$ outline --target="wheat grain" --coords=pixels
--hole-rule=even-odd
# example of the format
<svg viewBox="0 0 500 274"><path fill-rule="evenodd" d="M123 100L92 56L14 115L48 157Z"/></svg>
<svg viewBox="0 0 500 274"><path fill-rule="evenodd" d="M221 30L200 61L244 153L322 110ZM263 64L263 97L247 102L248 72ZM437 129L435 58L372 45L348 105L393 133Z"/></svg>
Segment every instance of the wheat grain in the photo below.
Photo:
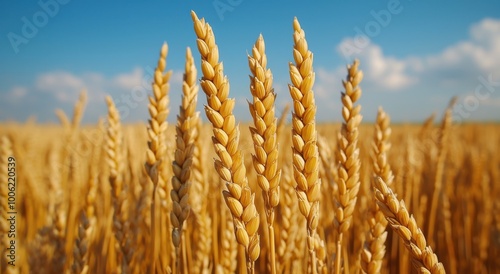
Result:
<svg viewBox="0 0 500 274"><path fill-rule="evenodd" d="M227 190L223 191L225 201L232 214L235 227L235 233L238 243L245 247L247 258L247 268L252 274L254 270L254 263L259 256L260 252L259 236L257 232L259 225L259 216L254 203L255 196L252 192L248 184L243 158L238 147L240 133L235 123L235 118L232 112L235 104L234 99L229 99L229 82L223 72L223 64L219 62L219 54L212 28L202 19L200 20L192 10L191 14L194 24L195 32L198 38L197 42L202 61L202 71L203 75L200 84L207 97L207 104L205 108L206 115L213 127L214 136L213 141L214 147L219 159L215 161L215 168L220 177L226 182Z"/></svg>
<svg viewBox="0 0 500 274"><path fill-rule="evenodd" d="M430 246L427 245L426 239L413 217L409 215L403 200L399 201L397 200L396 196L383 180L379 177L375 177L374 181L375 189L375 195L378 205L388 221L390 226L400 237L404 242L407 249L411 252L413 265L419 273L445 273L443 265L439 262L437 257Z"/></svg>
<svg viewBox="0 0 500 274"><path fill-rule="evenodd" d="M361 255L361 262L362 270L366 273L380 273L384 256L386 250L385 243L387 236L386 228L387 222L374 199L374 203L370 208L370 215L368 219L369 229L367 236L367 240L365 241ZM372 159L374 176L380 177L389 187L392 183L393 179L392 171L387 161L387 153L391 146L388 140L392 131L389 126L390 118L381 107L379 107L375 127L374 141L372 146L373 152Z"/></svg>
<svg viewBox="0 0 500 274"><path fill-rule="evenodd" d="M119 113L111 97L107 96L106 101L108 108L108 125L106 139L106 147L107 163L110 169L109 180L111 188L113 207L113 229L118 245L119 266L123 272L127 272L131 260L132 254L130 249L129 232L129 223L127 222L128 216L126 216L127 211L126 204L126 197L125 186L123 182L124 163L123 150L123 137Z"/></svg>
<svg viewBox="0 0 500 274"><path fill-rule="evenodd" d="M360 166L358 142L358 137L359 133L358 128L362 118L360 113L361 105L354 106L355 102L361 97L362 89L358 86L363 77L362 71L358 71L359 61L355 60L352 65L347 67L348 73L347 77L343 84L346 92L341 94L342 105L342 115L344 120L338 142L339 152L338 158L340 162L338 170L338 196L337 200L338 206L335 212L335 217L338 223L338 234L335 264L335 274L340 273L341 265L341 249L343 240L343 236L348 230L352 222L352 217L357 200L357 196L360 186Z"/></svg>
<svg viewBox="0 0 500 274"><path fill-rule="evenodd" d="M265 43L261 34L255 43L252 52L252 56L248 56L249 66L252 74L250 77L250 89L253 100L249 105L250 112L255 126L250 128L254 145L255 153L253 159L254 168L257 173L257 181L259 186L262 190L263 194L268 226L269 240L268 244L269 250L271 273L276 273L275 238L274 231L275 207L279 204L281 171L278 167L277 119L275 115L275 101L276 95L272 86L273 78L271 70L266 68L267 64L267 57L265 53Z"/></svg>
<svg viewBox="0 0 500 274"><path fill-rule="evenodd" d="M209 214L209 199L207 198L209 193L209 185L206 178L207 169L205 168L204 159L208 156L204 154L206 151L203 147L201 135L202 125L201 119L198 119L197 132L195 139L195 145L193 153L193 161L191 171L192 183L191 200L192 210L195 215L192 227L195 233L194 239L194 247L193 247L195 259L193 268L196 273L205 273L209 271L209 266L211 254L212 236L212 220Z"/></svg>
<svg viewBox="0 0 500 274"><path fill-rule="evenodd" d="M180 112L177 117L176 134L176 147L175 156L173 164L173 171L174 175L171 180L172 185L171 196L173 204L170 220L172 224L172 240L176 249L177 257L177 263L181 262L180 253L180 248L182 237L183 223L188 217L190 212L189 195L192 182L191 171L198 132L199 116L199 112L196 112L197 94L198 88L196 84L196 70L190 49L188 48L186 52L186 61L183 85L182 103L180 107ZM181 265L177 268L180 274ZM185 263L182 267L188 267Z"/></svg>
<svg viewBox="0 0 500 274"><path fill-rule="evenodd" d="M283 190L280 192L282 196L280 204L279 203L280 210L279 217L280 215L279 244L277 250L277 254L278 258L277 263L278 263L277 268L279 273L283 273L286 267L289 267L295 243L294 241L295 237L294 230L297 227L294 221L294 216L293 211L297 209L297 206L293 198L295 195L295 190L292 184L293 180L290 167L285 166L283 170L283 175L280 184Z"/></svg>
<svg viewBox="0 0 500 274"><path fill-rule="evenodd" d="M160 51L160 57L154 73L154 81L152 87L154 95L149 97L149 102L148 109L151 118L148 121L148 147L145 166L148 175L154 186L151 207L151 238L153 262L152 266L155 270L157 258L160 254L160 239L156 239L157 236L161 236L160 227L156 227L161 220L163 214L157 210L160 204L162 210L166 210L166 199L167 187L165 175L166 167L166 162L165 157L166 153L165 134L167 127L167 123L166 119L169 113L168 105L169 101L168 95L170 86L169 80L173 71L164 72L166 67L166 58L168 51L168 47L165 42ZM160 263L158 267L165 266Z"/></svg>
<svg viewBox="0 0 500 274"><path fill-rule="evenodd" d="M295 64L289 63L290 78L292 83L288 85L290 94L293 100L292 129L292 141L294 177L297 184L296 189L301 214L306 218L308 235L307 242L307 248L309 253L312 273L316 273L315 234L319 219L319 204L321 183L319 177L319 160L317 144L317 134L315 122L316 110L314 95L312 88L315 80L315 75L312 68L313 60L313 55L308 49L305 33L301 28L296 17L293 22L294 35L293 33L294 45L293 53Z"/></svg>

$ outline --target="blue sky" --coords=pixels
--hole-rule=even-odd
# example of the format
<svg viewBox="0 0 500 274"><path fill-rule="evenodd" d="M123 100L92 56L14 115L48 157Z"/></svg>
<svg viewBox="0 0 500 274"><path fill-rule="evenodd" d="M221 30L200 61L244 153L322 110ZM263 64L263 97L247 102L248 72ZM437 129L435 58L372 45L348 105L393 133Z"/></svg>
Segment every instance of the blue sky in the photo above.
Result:
<svg viewBox="0 0 500 274"><path fill-rule="evenodd" d="M90 96L83 122L93 123L106 114L104 96L111 95L122 110L123 119L127 122L147 121L146 94L150 94L151 72L156 65L161 45L165 41L169 46L167 68L173 70L171 85L171 122L178 112L183 67L186 47L192 47L198 68L200 62L190 14L192 9L212 25L222 60L231 85L231 96L237 99L235 114L240 121L248 121L250 117L246 101L250 99L247 60L247 54L260 33L264 36L269 67L273 72L279 114L282 107L291 100L288 91L288 62L292 61L292 22L295 15L305 31L310 50L314 53L314 67L316 74L315 91L319 121L340 121L341 80L345 77L345 66L355 58L360 60L365 77L362 83L363 95L360 100L365 121L373 121L378 107L383 106L395 122L420 122L433 112L441 114L452 96L460 96L453 117L458 121L498 121L500 117L500 1L421 1L417 0L361 1L303 1L200 0L117 1L42 0L38 1L0 1L0 121L14 120L19 121L35 116L39 122L56 122L55 109L62 109L69 115L81 89L86 88ZM200 93L199 110L205 102L205 96Z"/></svg>

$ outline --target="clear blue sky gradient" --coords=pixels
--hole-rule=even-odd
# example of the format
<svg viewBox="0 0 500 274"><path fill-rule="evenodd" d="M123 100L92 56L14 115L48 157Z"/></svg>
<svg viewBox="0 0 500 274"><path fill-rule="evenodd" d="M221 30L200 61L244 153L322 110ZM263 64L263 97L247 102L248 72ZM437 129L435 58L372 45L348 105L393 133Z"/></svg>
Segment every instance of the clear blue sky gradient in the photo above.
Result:
<svg viewBox="0 0 500 274"><path fill-rule="evenodd" d="M212 25L222 60L231 85L231 96L237 99L236 116L241 122L250 120L246 100L250 100L247 56L259 34L264 36L268 58L268 66L273 71L278 97L278 111L291 100L288 91L288 62L292 61L292 22L295 15L299 19L314 57L319 121L340 121L340 103L341 81L345 74L345 65L359 57L366 79L363 83L362 112L366 121L373 121L378 107L383 106L395 122L420 122L433 112L441 114L452 96L459 95L459 108L454 111L458 121L500 121L500 60L500 29L500 1L432 1L406 0L394 1L272 1L230 0L204 1L198 0L172 1L112 1L42 0L38 1L0 1L0 121L23 121L33 115L41 122L57 122L54 110L60 108L70 115L79 90L85 86L90 96L83 122L94 123L106 114L104 95L109 94L127 111L122 113L126 122L147 121L147 100L137 100L128 105L121 99L136 88L150 91L148 72L156 66L160 47L165 40L169 46L167 67L175 72L170 92L171 100L170 122L176 117L180 100L180 76L184 67L185 48L191 46L198 68L200 62L190 13L192 9ZM369 38L369 44L363 44L356 54L345 56L339 48L359 39L361 34ZM49 15L40 3L50 3L55 12ZM23 32L27 24L32 24L37 30L36 34ZM199 110L206 101L204 94L200 93ZM12 42L13 37L22 38L23 43ZM377 19L380 14L392 16ZM487 86L488 76L493 84Z"/></svg>

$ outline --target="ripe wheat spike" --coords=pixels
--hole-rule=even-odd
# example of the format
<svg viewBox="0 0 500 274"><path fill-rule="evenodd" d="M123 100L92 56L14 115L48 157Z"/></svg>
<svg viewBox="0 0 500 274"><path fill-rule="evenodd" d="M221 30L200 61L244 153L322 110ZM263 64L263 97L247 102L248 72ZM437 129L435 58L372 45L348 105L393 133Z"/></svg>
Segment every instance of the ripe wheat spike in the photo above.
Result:
<svg viewBox="0 0 500 274"><path fill-rule="evenodd" d="M252 73L250 77L250 89L253 100L249 104L250 112L253 118L254 126L250 128L254 145L255 153L253 156L253 164L257 174L257 182L263 193L269 236L269 250L271 273L276 273L276 260L274 223L275 215L275 208L279 203L281 170L278 170L277 119L275 115L275 101L276 95L272 86L273 78L271 70L266 68L267 62L267 57L265 53L265 43L261 34L255 44L252 50L252 56L248 56L249 66Z"/></svg>
<svg viewBox="0 0 500 274"><path fill-rule="evenodd" d="M375 177L375 195L378 205L388 221L390 226L400 237L404 242L407 249L411 252L412 260L412 264L419 273L445 273L444 267L439 261L435 253L433 252L431 247L427 245L426 239L421 230L418 226L413 216L410 216L403 200L398 201L396 196L383 180L379 177Z"/></svg>
<svg viewBox="0 0 500 274"><path fill-rule="evenodd" d="M244 246L246 254L248 272L254 273L254 263L260 255L260 242L258 233L259 217L254 201L256 197L249 187L243 157L238 147L240 133L233 114L235 100L228 98L229 92L229 82L223 71L223 65L219 60L219 53L211 26L202 19L199 19L193 11L191 13L197 38L198 49L201 55L202 69L203 76L200 84L207 97L207 104L205 108L206 115L213 127L213 144L219 159L215 160L215 168L220 177L226 184L227 190L223 191L225 201L230 210L233 217L236 238L239 244Z"/></svg>
<svg viewBox="0 0 500 274"><path fill-rule="evenodd" d="M293 170L296 186L296 192L298 199L300 212L307 219L307 246L310 257L311 271L316 274L317 271L316 266L315 235L319 220L320 186L321 182L319 178L319 157L317 144L316 117L316 105L312 88L314 84L315 74L313 71L313 54L308 48L307 42L305 38L305 33L302 29L297 18L294 18L293 25L294 32L293 35L294 44L293 53L295 64L289 62L289 69L291 84L288 85L290 94L293 100L292 130Z"/></svg>

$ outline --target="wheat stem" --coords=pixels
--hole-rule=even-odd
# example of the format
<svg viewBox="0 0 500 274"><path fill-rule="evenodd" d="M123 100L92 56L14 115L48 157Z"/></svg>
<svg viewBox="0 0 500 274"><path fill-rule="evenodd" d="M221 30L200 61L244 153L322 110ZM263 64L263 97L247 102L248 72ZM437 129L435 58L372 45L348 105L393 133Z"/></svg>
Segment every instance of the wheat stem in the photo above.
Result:
<svg viewBox="0 0 500 274"><path fill-rule="evenodd" d="M443 118L439 136L438 145L438 152L434 182L434 190L432 195L430 211L428 220L429 220L428 228L427 232L427 236L431 245L434 245L434 232L436 220L437 209L439 206L439 199L442 193L442 186L444 170L444 166L448 147L448 137L450 129L452 122L452 109L458 98L454 97L450 101Z"/></svg>

